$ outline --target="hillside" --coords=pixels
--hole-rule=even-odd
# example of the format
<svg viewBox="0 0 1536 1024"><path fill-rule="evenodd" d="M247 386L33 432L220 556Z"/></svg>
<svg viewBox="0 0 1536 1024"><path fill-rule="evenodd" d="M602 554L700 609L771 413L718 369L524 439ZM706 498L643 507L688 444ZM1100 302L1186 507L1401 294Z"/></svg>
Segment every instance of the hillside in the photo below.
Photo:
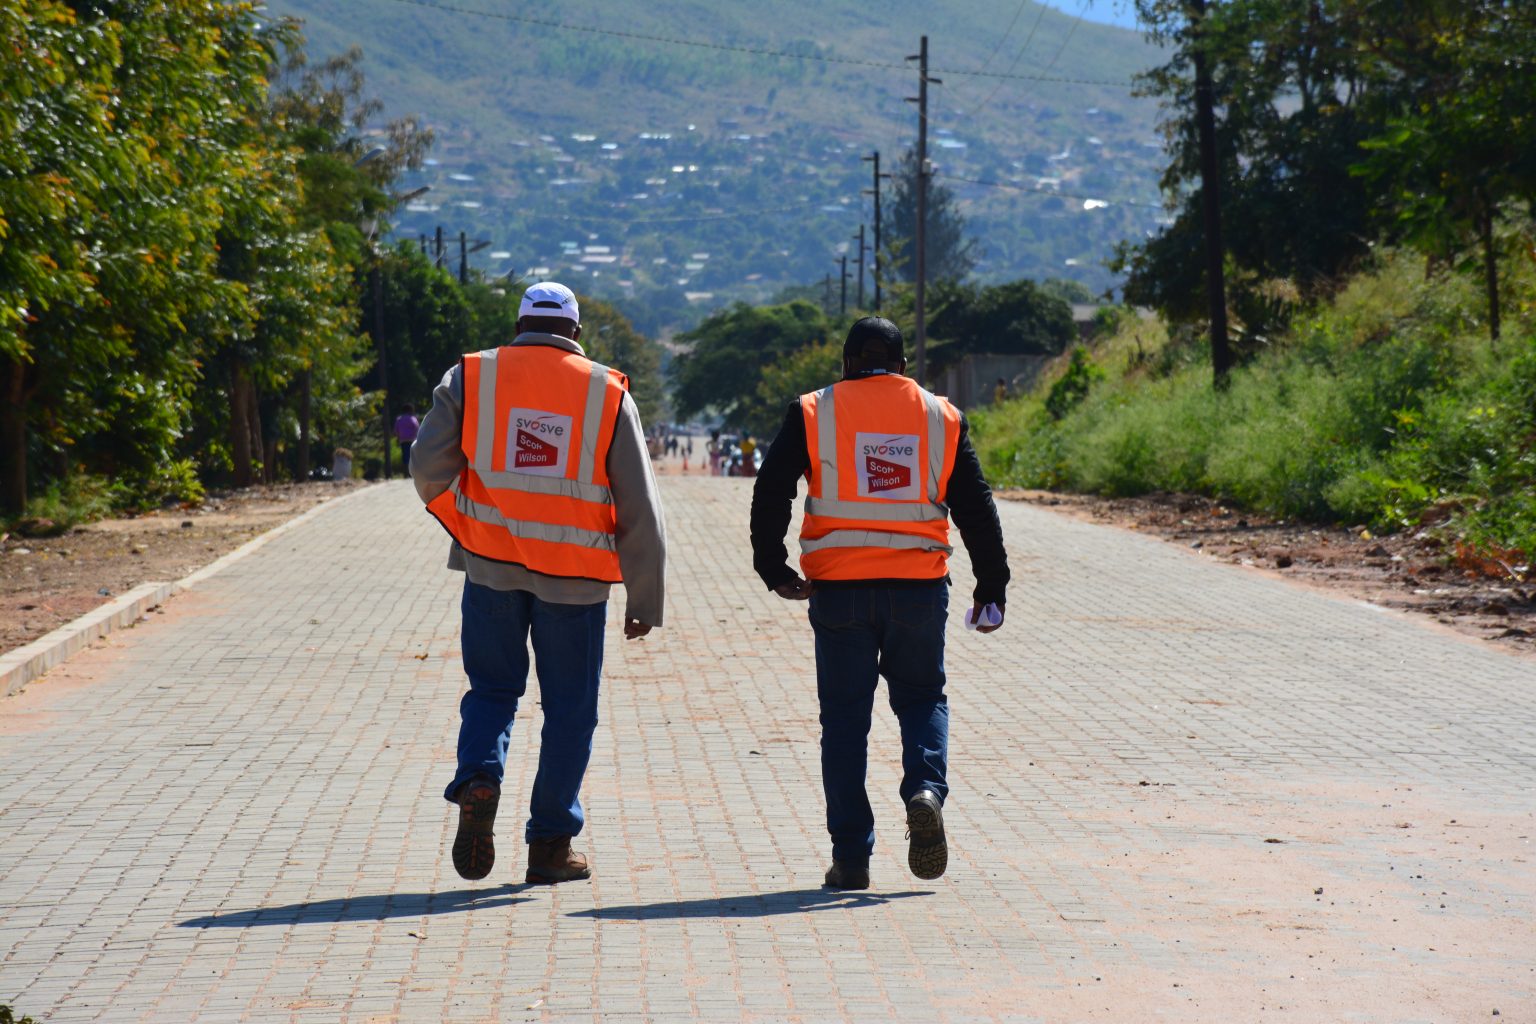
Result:
<svg viewBox="0 0 1536 1024"><path fill-rule="evenodd" d="M406 237L463 231L493 243L474 263L488 274L545 272L617 302L651 332L686 323L731 299L765 300L783 286L837 275L837 254L849 250L852 273L859 223L871 219L869 164L859 158L877 148L887 169L916 138L915 70L897 66L928 32L932 70L930 144L941 183L955 190L983 252L978 277L1070 277L1102 290L1113 282L1101 263L1119 238L1139 236L1155 224L1159 151L1152 103L1129 96L1128 77L1157 58L1137 34L1011 0L898 0L872 22L865 7L842 0L717 5L685 0L626 5L576 0L554 14L566 28L509 19L546 17L476 0L440 7L399 0L274 0L271 13L303 18L313 57L361 45L371 90L386 101L387 114L419 113L439 133L431 164L407 185L431 184L431 193L401 213L398 232ZM1071 81L990 78L962 73L974 69ZM710 42L719 49L657 41L645 36ZM804 60L745 52L749 48L805 55Z"/></svg>

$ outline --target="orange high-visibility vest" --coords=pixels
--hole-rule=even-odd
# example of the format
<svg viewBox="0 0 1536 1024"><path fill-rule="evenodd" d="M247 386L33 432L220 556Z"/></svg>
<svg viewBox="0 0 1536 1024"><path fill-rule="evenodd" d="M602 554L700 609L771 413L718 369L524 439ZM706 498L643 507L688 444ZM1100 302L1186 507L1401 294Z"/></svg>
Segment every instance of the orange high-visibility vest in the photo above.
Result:
<svg viewBox="0 0 1536 1024"><path fill-rule="evenodd" d="M544 344L503 347L463 356L464 405L460 441L468 465L446 491L426 507L465 550L486 559L523 566L542 575L622 582L616 547L616 518L606 465L628 377L577 354Z"/></svg>
<svg viewBox="0 0 1536 1024"><path fill-rule="evenodd" d="M800 541L802 573L810 580L942 579L948 572L948 509L944 502L959 443L960 413L945 399L935 396L904 375L884 374L840 383L801 397L810 466Z"/></svg>

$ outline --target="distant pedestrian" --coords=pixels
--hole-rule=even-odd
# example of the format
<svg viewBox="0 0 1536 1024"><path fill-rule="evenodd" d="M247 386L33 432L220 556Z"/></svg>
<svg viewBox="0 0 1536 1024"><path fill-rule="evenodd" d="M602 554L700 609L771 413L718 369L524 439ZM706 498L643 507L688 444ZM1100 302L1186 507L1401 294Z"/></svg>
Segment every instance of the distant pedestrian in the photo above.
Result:
<svg viewBox="0 0 1536 1024"><path fill-rule="evenodd" d="M1009 395L1008 383L1004 377L998 377L994 388L993 403L1000 404L1008 399Z"/></svg>
<svg viewBox="0 0 1536 1024"><path fill-rule="evenodd" d="M757 441L748 433L743 436L739 446L741 457L741 466L740 475L746 477L755 477L757 473L756 455Z"/></svg>
<svg viewBox="0 0 1536 1024"><path fill-rule="evenodd" d="M721 440L719 430L711 431L710 439L706 444L706 451L709 461L711 476L722 476L722 465L725 453Z"/></svg>
<svg viewBox="0 0 1536 1024"><path fill-rule="evenodd" d="M403 405L393 424L393 431L402 451L402 469L409 476L411 449L419 433L420 423L411 404L407 403Z"/></svg>
<svg viewBox="0 0 1536 1024"><path fill-rule="evenodd" d="M879 675L887 679L889 702L900 724L903 774L900 789L909 831L908 866L919 879L938 878L949 859L941 809L947 794L948 710L943 656L948 595L949 514L960 529L977 581L972 612L984 633L1001 627L1009 573L999 519L960 411L906 377L901 334L891 321L868 316L854 323L844 344L842 380L791 404L755 483L751 515L754 568L768 587L787 600L809 600L809 619L813 630L821 727L821 764L833 858L824 883L834 889L867 889L875 821L865 786L868 735ZM800 478L809 479L800 541L802 577L788 566L784 540Z"/></svg>
<svg viewBox="0 0 1536 1024"><path fill-rule="evenodd" d="M590 877L589 861L570 847L585 822L578 793L590 758L597 715L606 603L611 585L623 581L627 597L625 639L638 639L662 624L665 551L663 515L637 409L621 372L590 361L582 351L578 301L565 286L550 282L530 286L520 303L516 337L506 346L467 355L443 377L421 429L412 473L418 493L454 540L447 567L464 572L462 650L469 688L462 700L456 771L444 794L460 808L452 862L462 878L484 879L495 861L493 831L513 719L526 688L530 636L544 720L525 838L529 846L527 883L551 883Z"/></svg>

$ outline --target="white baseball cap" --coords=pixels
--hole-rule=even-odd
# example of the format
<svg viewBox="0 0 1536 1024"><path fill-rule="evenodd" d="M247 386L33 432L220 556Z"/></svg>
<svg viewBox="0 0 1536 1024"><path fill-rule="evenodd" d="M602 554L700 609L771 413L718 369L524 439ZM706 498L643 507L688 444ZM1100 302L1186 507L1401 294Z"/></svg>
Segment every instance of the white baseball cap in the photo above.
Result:
<svg viewBox="0 0 1536 1024"><path fill-rule="evenodd" d="M580 324L579 308L575 295L569 288L556 282L539 282L529 287L521 300L518 313L519 318L530 316L564 317Z"/></svg>

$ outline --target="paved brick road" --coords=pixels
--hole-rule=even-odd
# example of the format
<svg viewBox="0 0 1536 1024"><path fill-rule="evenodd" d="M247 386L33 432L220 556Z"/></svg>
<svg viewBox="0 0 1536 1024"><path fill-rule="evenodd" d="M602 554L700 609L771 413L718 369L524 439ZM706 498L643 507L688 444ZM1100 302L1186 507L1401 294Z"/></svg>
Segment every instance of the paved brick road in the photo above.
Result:
<svg viewBox="0 0 1536 1024"><path fill-rule="evenodd" d="M1206 560L1174 546L1009 503L1002 508L1016 577L1005 630L985 639L951 627L953 731L950 874L931 884L906 874L893 716L877 718L871 784L881 822L869 894L826 894L810 639L803 608L766 595L750 572L745 527L749 480L665 479L673 553L669 628L638 644L610 640L602 723L586 790L594 881L547 889L521 886L522 847L504 839L502 863L484 884L463 883L448 865L451 812L438 796L451 764L461 672L456 646L456 576L442 570L446 541L401 482L380 487L320 515L173 602L167 613L82 655L0 708L0 1002L47 1021L985 1020L1390 1021L1536 1020L1536 664L1391 614ZM502 836L518 836L538 710L533 700L515 732Z"/></svg>

